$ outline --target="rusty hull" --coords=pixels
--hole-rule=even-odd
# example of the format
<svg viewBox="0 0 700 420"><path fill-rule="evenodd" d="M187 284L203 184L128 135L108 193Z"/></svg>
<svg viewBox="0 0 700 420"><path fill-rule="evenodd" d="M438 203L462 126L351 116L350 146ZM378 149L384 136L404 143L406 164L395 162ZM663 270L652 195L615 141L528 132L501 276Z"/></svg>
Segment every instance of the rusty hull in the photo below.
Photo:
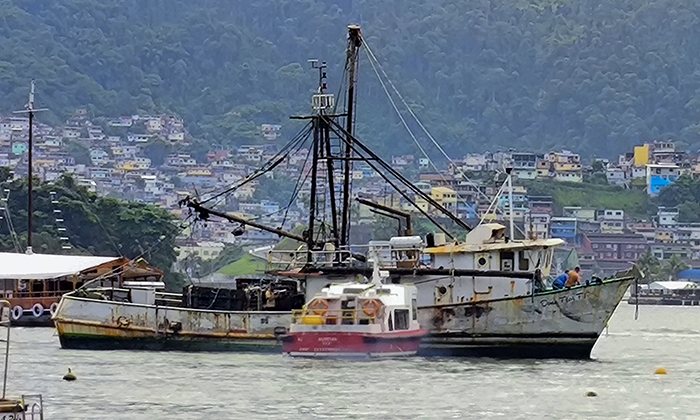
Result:
<svg viewBox="0 0 700 420"><path fill-rule="evenodd" d="M190 350L203 351L228 351L247 350L278 351L282 348L276 337L287 332L287 328L291 323L291 312L238 312L218 311L136 304L76 297L69 294L63 297L53 319L63 348L102 349Z"/></svg>
<svg viewBox="0 0 700 420"><path fill-rule="evenodd" d="M461 303L437 305L419 308L419 322L429 330L429 336L422 341L421 352L426 355L461 355L507 357L527 357L544 358L548 357L589 358L592 348L634 278L626 277L589 285L519 297L473 301Z"/></svg>

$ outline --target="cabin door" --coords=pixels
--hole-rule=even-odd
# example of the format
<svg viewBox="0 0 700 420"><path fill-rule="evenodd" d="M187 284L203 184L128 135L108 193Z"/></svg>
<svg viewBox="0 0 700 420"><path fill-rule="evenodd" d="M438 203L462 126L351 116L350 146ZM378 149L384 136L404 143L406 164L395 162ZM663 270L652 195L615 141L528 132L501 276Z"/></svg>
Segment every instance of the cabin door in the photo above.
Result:
<svg viewBox="0 0 700 420"><path fill-rule="evenodd" d="M502 251L500 254L500 271L515 271L515 253L511 251Z"/></svg>

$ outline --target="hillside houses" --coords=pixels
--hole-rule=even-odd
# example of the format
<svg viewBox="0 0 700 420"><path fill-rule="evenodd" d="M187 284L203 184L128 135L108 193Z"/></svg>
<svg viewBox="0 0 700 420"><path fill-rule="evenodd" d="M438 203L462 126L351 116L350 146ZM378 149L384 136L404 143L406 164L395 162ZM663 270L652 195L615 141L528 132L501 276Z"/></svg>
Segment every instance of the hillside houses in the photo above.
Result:
<svg viewBox="0 0 700 420"><path fill-rule="evenodd" d="M633 219L620 208L594 208L583 205L559 207L546 192L532 193L532 186L548 182L580 184L594 177L598 182L643 190L653 197L684 174L700 174L700 164L696 156L677 150L673 143L658 141L638 146L614 159L598 159L588 165L575 151L555 150L544 153L518 150L468 154L449 163L430 162L427 158L409 154L397 154L390 157L391 166L403 171L418 190L397 192L366 162L354 161L351 170L353 194L411 213L417 218L443 216L427 203L433 200L462 219L478 224L478 219L506 221L512 217L517 228L516 238L562 238L568 248L578 250L587 266L603 272L627 265L642 253L650 252L664 259L674 255L690 260L700 257L700 224L680 223L678 209L660 207L654 217L641 220ZM272 226L291 229L308 222L307 206L309 197L310 149L297 149L277 162L273 172L254 179L260 166L276 156L283 144L279 126L261 127L259 142L235 147L216 146L208 150L187 147L189 137L181 119L169 115L129 116L90 119L86 112L79 112L58 128L37 123L35 127L34 158L35 174L45 180L54 180L66 173L72 174L77 183L96 193L164 206L179 216L185 213L177 204L189 194L205 199L230 188L228 193L216 199L217 207ZM14 117L0 118L0 165L12 168L18 177L26 174L28 119ZM207 228L190 232L194 241L262 244L279 239L274 235L251 229L240 232L232 224L211 222ZM496 199L507 168L513 170L513 200L503 195ZM354 203L360 208L353 222L360 224L372 223L377 216ZM317 176L321 191L327 191L327 174L323 171ZM335 187L342 185L340 168L336 166ZM275 198L265 187L276 186ZM297 181L306 183L297 188ZM155 148L166 152L154 153Z"/></svg>

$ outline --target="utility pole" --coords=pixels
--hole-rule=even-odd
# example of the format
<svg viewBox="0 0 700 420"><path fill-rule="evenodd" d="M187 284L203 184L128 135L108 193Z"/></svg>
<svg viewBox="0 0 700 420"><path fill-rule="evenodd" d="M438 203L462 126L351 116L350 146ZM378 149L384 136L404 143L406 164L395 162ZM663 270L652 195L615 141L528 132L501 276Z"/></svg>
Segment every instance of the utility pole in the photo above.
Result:
<svg viewBox="0 0 700 420"><path fill-rule="evenodd" d="M33 252L32 248L33 216L33 148L33 125L34 113L47 110L46 108L38 109L34 108L35 83L33 79L31 82L28 102L23 111L15 111L15 113L28 113L29 126L28 129L28 172L27 217L27 243L26 254L32 254Z"/></svg>

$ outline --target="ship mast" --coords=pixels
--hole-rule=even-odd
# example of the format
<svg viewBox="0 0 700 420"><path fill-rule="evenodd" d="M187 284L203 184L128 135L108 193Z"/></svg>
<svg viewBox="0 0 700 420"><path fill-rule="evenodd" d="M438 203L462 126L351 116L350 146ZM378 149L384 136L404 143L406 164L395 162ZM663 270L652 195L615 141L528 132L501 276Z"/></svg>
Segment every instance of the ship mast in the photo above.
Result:
<svg viewBox="0 0 700 420"><path fill-rule="evenodd" d="M33 125L34 113L47 110L46 108L38 109L34 108L35 84L34 80L32 80L30 86L29 99L24 111L15 111L15 113L28 113L28 183L27 206L28 211L27 216L27 243L26 254L33 254L32 246L33 244L32 238L33 224Z"/></svg>
<svg viewBox="0 0 700 420"><path fill-rule="evenodd" d="M359 50L362 44L362 39L359 26L351 25L348 28L348 43L346 61L346 68L348 75L347 110L346 130L349 134L348 139L348 143L345 147L344 175L341 230L340 237L340 245L347 245L349 242L350 218L350 185L352 166L352 136L354 132L355 106L357 77Z"/></svg>

